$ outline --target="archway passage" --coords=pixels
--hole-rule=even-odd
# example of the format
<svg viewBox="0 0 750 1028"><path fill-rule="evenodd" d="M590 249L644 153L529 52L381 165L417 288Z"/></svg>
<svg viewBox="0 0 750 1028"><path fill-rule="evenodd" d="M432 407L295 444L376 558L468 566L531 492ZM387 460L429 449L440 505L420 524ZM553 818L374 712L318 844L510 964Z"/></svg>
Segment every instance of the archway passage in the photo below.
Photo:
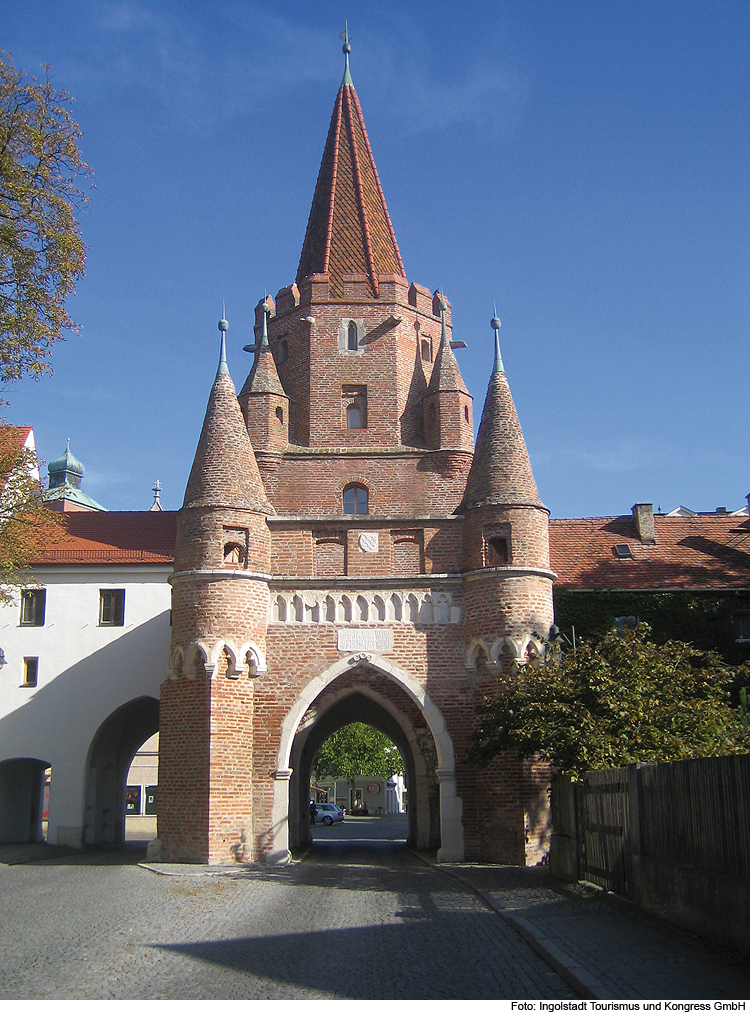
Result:
<svg viewBox="0 0 750 1028"><path fill-rule="evenodd" d="M320 692L302 720L292 746L289 808L290 847L297 850L310 844L309 787L313 758L323 742L338 728L356 722L368 724L385 734L398 748L404 762L408 797L408 843L416 848L437 851L441 845L440 784L437 773L438 757L435 739L420 708L401 686L370 664L361 664L334 680Z"/></svg>
<svg viewBox="0 0 750 1028"><path fill-rule="evenodd" d="M49 762L37 759L12 759L0 763L0 843L38 843L44 841L43 817L45 782L45 773L49 767Z"/></svg>
<svg viewBox="0 0 750 1028"><path fill-rule="evenodd" d="M159 702L151 697L141 697L121 706L103 723L91 744L87 766L86 809L84 840L88 844L120 844L125 841L126 783L129 768L135 754L143 743L159 729Z"/></svg>
<svg viewBox="0 0 750 1028"><path fill-rule="evenodd" d="M313 757L310 791L311 811L315 802L315 820L311 819L310 832L314 846L331 845L340 850L346 847L406 845L408 837L407 815L403 811L402 799L406 770L399 746L379 729L359 721L353 721L337 729L326 738ZM340 820L340 810L346 811L346 817Z"/></svg>

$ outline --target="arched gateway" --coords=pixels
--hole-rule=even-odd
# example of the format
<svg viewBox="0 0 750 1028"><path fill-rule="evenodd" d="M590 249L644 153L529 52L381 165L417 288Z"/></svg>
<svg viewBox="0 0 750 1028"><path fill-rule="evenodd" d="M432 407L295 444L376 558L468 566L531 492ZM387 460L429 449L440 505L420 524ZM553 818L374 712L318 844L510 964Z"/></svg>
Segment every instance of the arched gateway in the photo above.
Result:
<svg viewBox="0 0 750 1028"><path fill-rule="evenodd" d="M335 727L357 719L385 729L404 755L410 781L410 842L447 860L466 858L520 863L539 859L544 845L544 772L508 756L480 774L463 762L479 697L502 688L518 662L542 655L552 621L552 573L549 568L548 512L539 499L499 351L499 320L493 319L495 358L475 450L472 405L451 344L451 309L445 297L407 280L348 66L336 99L295 281L256 306L254 362L238 397L228 372L223 317L219 364L177 526L170 677L161 689L159 835L162 856L169 860L283 860L305 839L310 765L316 748Z"/></svg>
<svg viewBox="0 0 750 1028"><path fill-rule="evenodd" d="M454 748L441 713L415 678L383 658L364 653L345 657L308 684L283 722L276 772L273 813L273 825L288 826L286 837L282 826L274 836L275 847L267 856L272 861L288 861L290 847L300 846L307 838L310 770L314 756L321 743L337 728L354 721L363 721L381 730L396 743L404 759L410 799L409 842L422 849L438 849L438 859L449 861L462 860L464 854L461 800L456 797Z"/></svg>

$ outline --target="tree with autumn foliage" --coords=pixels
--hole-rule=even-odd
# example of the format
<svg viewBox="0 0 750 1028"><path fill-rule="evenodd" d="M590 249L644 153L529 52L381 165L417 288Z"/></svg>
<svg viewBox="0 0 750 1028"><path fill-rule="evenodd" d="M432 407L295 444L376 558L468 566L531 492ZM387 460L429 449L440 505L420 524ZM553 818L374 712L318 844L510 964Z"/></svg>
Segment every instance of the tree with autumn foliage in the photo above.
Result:
<svg viewBox="0 0 750 1028"><path fill-rule="evenodd" d="M28 568L42 558L46 549L62 534L61 515L43 506L43 491L35 451L26 446L25 432L14 426L0 425L0 604L10 602L13 597L13 588L31 580Z"/></svg>
<svg viewBox="0 0 750 1028"><path fill-rule="evenodd" d="M635 762L661 762L749 752L750 726L729 703L730 689L742 669L726 667L717 654L695 649L685 642L671 641L657 647L649 638L649 626L642 624L622 638L612 635L597 643L580 645L574 653L553 654L542 667L524 666L503 693L485 698L477 710L476 728L468 758L472 764L487 764L501 751L514 750L522 757L539 756L576 779L593 770L625 766Z"/></svg>
<svg viewBox="0 0 750 1028"><path fill-rule="evenodd" d="M66 301L84 272L86 251L76 217L89 198L78 184L90 177L91 171L83 161L78 145L82 132L70 113L71 95L51 84L48 65L42 82L16 69L9 54L0 50L0 382L15 380L29 374L36 377L51 370L49 359L51 347L68 331L78 331L67 310Z"/></svg>
<svg viewBox="0 0 750 1028"><path fill-rule="evenodd" d="M395 774L404 774L404 767L400 752L393 742L383 733L371 726L360 722L355 722L337 729L323 742L313 761L313 776L316 781L327 778L337 779L341 778L349 780L352 798L355 794L355 779L363 777L377 777L387 780Z"/></svg>

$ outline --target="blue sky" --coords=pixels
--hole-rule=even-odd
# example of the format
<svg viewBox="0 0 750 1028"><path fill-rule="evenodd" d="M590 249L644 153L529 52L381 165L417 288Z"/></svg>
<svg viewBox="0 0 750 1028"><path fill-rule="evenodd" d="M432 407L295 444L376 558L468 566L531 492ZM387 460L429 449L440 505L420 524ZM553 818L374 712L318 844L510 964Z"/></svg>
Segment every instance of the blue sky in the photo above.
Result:
<svg viewBox="0 0 750 1028"><path fill-rule="evenodd" d="M442 288L452 303L455 335L469 345L457 354L479 417L492 364L491 304L498 303L503 357L542 499L557 517L625 513L636 501L701 510L741 506L750 487L747 438L750 310L750 6L743 0L436 2L155 2L0 0L0 43L29 74L48 62L56 84L74 93L85 161L94 169L96 188L82 221L89 266L69 309L83 331L54 348L54 376L5 389L9 420L34 425L40 455L48 462L70 446L87 468L82 488L109 509L146 509L158 477L165 508L180 506L217 360L220 302L227 301L229 366L238 388L249 370L253 307L265 289L274 293L294 279L327 128L344 65L338 35L348 17L352 44L352 72L408 277L432 289Z"/></svg>

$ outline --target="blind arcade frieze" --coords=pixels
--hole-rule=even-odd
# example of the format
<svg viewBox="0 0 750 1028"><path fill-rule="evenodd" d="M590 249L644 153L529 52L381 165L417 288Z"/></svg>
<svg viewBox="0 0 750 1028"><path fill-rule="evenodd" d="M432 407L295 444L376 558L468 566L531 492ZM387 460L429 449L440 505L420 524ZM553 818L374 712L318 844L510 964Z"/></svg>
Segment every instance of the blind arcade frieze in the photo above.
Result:
<svg viewBox="0 0 750 1028"><path fill-rule="evenodd" d="M433 624L456 625L463 622L463 610L450 592L440 591L412 590L405 592L352 592L336 591L272 592L270 599L270 622L278 624L315 624L328 625L409 623L423 625Z"/></svg>

